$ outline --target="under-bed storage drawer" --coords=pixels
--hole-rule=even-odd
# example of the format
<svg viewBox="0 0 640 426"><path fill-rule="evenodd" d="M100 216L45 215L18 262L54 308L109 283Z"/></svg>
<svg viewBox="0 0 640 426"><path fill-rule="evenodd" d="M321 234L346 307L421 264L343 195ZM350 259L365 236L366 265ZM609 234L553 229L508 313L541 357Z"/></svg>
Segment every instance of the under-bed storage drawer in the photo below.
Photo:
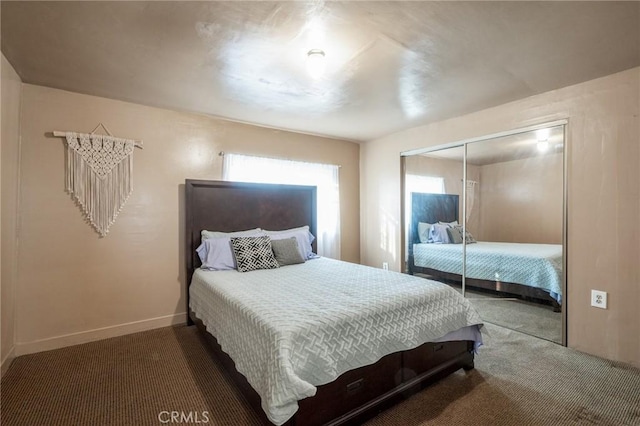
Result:
<svg viewBox="0 0 640 426"><path fill-rule="evenodd" d="M468 361L473 359L470 353L472 349L472 342L464 341L452 341L454 342L426 343L411 351L408 351L403 354L403 382L408 381L448 361L452 361L460 357L459 361L452 364L457 366L455 369L466 366Z"/></svg>
<svg viewBox="0 0 640 426"><path fill-rule="evenodd" d="M328 421L334 419L340 415L360 406L393 389L401 383L401 353L395 353L383 357L378 363L346 372L340 376L334 381L318 387L318 391L315 397L311 399L307 398L299 401L299 410L296 416L295 424L307 426L323 424Z"/></svg>

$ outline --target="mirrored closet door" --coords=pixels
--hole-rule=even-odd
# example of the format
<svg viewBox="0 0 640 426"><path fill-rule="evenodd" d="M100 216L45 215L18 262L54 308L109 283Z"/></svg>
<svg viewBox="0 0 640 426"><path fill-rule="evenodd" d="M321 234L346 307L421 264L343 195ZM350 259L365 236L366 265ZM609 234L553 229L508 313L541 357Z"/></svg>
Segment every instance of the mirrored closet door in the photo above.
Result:
<svg viewBox="0 0 640 426"><path fill-rule="evenodd" d="M427 149L403 154L404 207L406 272L446 283L464 294L476 306L483 320L565 345L565 323L562 306L565 281L564 276L563 246L565 229L564 139L565 123L557 123L449 145L445 148Z"/></svg>

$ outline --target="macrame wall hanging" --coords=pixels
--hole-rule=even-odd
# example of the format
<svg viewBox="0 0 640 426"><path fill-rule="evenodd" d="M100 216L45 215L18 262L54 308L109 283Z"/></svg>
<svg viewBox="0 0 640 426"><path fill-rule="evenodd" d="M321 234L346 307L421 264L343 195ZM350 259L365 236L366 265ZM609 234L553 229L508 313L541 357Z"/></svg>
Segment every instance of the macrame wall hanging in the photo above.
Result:
<svg viewBox="0 0 640 426"><path fill-rule="evenodd" d="M65 137L67 144L66 179L66 190L79 205L88 221L101 237L105 237L133 190L132 174L133 164L133 152L135 147L142 148L142 142L134 140L113 137L106 127L101 123L90 133L82 133L53 131L54 136ZM96 134L95 131L102 126L108 135Z"/></svg>

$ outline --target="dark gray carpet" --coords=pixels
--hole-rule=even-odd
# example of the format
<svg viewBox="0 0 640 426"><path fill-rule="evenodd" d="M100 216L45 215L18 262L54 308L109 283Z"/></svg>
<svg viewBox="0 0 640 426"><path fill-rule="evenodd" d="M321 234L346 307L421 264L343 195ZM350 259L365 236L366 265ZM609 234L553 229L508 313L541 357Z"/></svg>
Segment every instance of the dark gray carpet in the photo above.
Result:
<svg viewBox="0 0 640 426"><path fill-rule="evenodd" d="M468 299L477 310L483 320L488 322L561 344L562 340L562 313L553 311L552 306L515 299L497 298L493 296L477 292L466 291Z"/></svg>
<svg viewBox="0 0 640 426"><path fill-rule="evenodd" d="M368 426L397 425L609 425L640 425L640 371L627 365L590 356L544 340L488 323L486 328L485 343L476 359L476 369L468 373L459 371L434 386L428 388L370 422Z"/></svg>
<svg viewBox="0 0 640 426"><path fill-rule="evenodd" d="M483 320L490 323L561 344L562 344L562 321L560 312L553 312L552 306L506 297L500 298L498 293L467 288L465 294L477 310ZM462 290L460 284L447 284L461 294ZM429 275L419 273L414 275L429 279L440 280Z"/></svg>
<svg viewBox="0 0 640 426"><path fill-rule="evenodd" d="M190 416L190 424L233 425L255 425L258 421L210 356L194 327L176 326L16 358L1 380L1 422L3 426L52 425L158 425L168 418L161 412L178 411ZM469 372L459 371L371 420L369 426L404 425L640 425L640 371L624 365L588 356L549 342L488 324L485 344L476 359L476 369Z"/></svg>

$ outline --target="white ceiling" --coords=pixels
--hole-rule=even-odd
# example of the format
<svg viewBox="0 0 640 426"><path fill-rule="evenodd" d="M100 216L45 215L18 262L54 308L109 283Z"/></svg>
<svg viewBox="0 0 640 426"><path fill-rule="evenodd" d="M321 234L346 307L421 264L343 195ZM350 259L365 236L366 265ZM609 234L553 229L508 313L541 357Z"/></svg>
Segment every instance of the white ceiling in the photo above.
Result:
<svg viewBox="0 0 640 426"><path fill-rule="evenodd" d="M313 2L128 2L27 2L1 1L2 51L24 82L166 108L196 112L258 125L363 142L413 126L456 116L635 67L640 65L640 2L397 2L393 1ZM305 71L306 52L317 47L326 52L327 70L323 78L314 81Z"/></svg>
<svg viewBox="0 0 640 426"><path fill-rule="evenodd" d="M487 138L466 144L466 163L480 166L549 155L554 155L562 153L564 149L564 126L559 125L548 128L528 131ZM461 162L465 159L465 149L462 145L427 151L419 154L428 157ZM544 148L538 144L547 142Z"/></svg>

